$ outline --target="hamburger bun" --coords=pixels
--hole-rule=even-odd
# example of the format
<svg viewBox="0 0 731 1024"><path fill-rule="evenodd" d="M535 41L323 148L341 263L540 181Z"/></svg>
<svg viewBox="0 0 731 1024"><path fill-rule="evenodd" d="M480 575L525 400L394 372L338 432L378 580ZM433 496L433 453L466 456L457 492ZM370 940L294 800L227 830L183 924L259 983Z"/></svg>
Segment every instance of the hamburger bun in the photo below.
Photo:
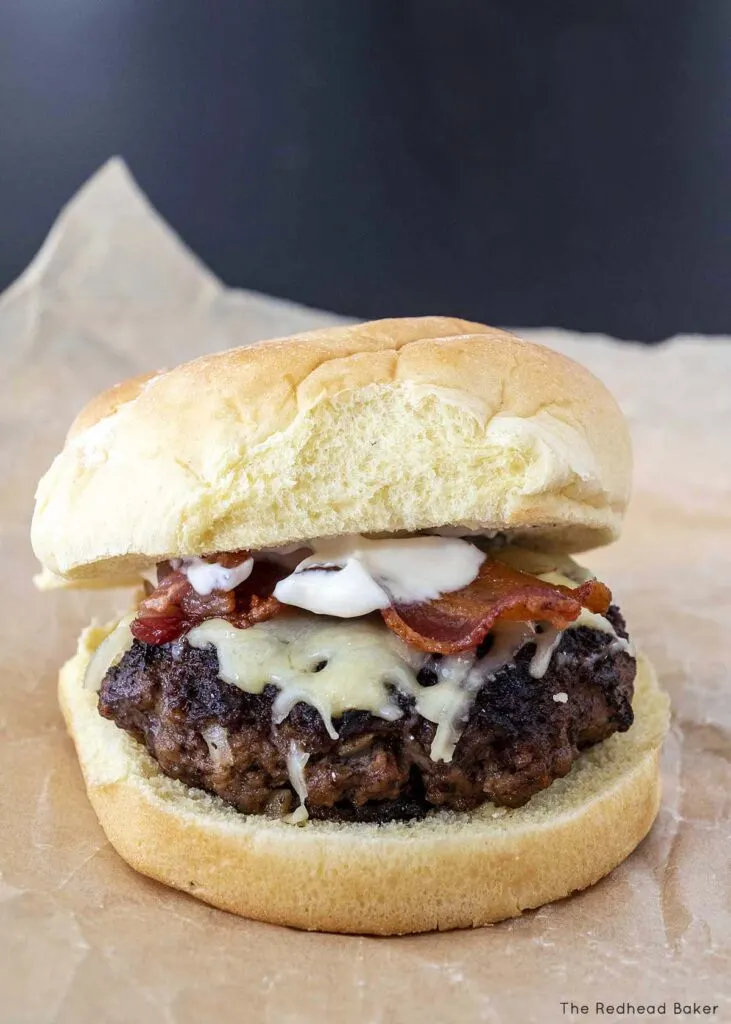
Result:
<svg viewBox="0 0 731 1024"><path fill-rule="evenodd" d="M658 767L659 749L667 728L668 705L646 660L639 659L634 701L635 725L583 753L570 772L515 811L488 804L473 813L433 812L422 820L380 825L310 821L302 828L258 815L243 815L214 797L166 777L140 743L97 713L97 694L82 686L90 656L112 628L89 627L82 635L76 656L65 665L60 676L60 703L79 757L91 803L111 844L134 869L220 908L255 919L305 929L384 935L478 926L511 917L591 885L624 860L648 832L657 813L660 790Z"/></svg>
<svg viewBox="0 0 731 1024"><path fill-rule="evenodd" d="M121 582L150 564L177 556L270 547L321 536L422 530L446 526L527 535L532 546L573 552L606 543L617 536L629 493L631 465L629 438L622 414L608 391L587 370L554 351L482 325L440 317L387 320L322 330L205 356L171 370L126 381L94 399L78 417L59 456L39 484L32 533L33 547L50 580Z"/></svg>

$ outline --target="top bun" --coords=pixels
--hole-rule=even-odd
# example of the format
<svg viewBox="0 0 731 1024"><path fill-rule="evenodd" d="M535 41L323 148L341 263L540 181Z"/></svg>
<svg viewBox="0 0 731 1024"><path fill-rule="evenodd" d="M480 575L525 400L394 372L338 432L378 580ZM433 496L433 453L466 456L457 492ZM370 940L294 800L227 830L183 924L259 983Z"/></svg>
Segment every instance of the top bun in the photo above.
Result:
<svg viewBox="0 0 731 1024"><path fill-rule="evenodd" d="M576 552L615 539L628 498L631 466L630 442L623 416L607 389L583 367L551 350L479 324L442 317L385 320L315 331L205 356L166 372L131 379L99 395L77 416L61 452L38 486L32 530L33 549L46 571L69 580L126 578L151 563L178 556L267 547L338 534L413 531L448 526L477 531L508 531L526 538L531 547Z"/></svg>

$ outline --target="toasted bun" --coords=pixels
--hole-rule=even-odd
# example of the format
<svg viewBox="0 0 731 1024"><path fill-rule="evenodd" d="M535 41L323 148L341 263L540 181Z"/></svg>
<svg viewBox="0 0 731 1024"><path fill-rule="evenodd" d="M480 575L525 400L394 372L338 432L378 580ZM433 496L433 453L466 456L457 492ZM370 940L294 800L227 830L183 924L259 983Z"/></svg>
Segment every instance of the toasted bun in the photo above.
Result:
<svg viewBox="0 0 731 1024"><path fill-rule="evenodd" d="M388 320L322 330L202 357L170 371L125 382L96 398L75 420L63 450L39 485L32 533L33 547L43 566L56 576L72 579L127 576L150 563L175 556L274 546L319 536L420 530L448 525L530 534L534 545L576 551L614 539L629 495L630 449L624 418L609 393L589 372L558 353L481 325L443 317Z"/></svg>
<svg viewBox="0 0 731 1024"><path fill-rule="evenodd" d="M255 919L312 930L385 935L483 925L516 915L591 885L626 858L650 829L659 805L658 755L667 726L668 705L647 663L641 660L634 703L636 721L628 733L615 735L582 755L569 774L516 810L507 811L490 804L473 814L436 813L419 822L379 825L309 822L300 827L255 815L244 816L214 797L165 777L140 743L97 713L97 694L82 687L87 660L110 629L91 628L82 635L77 655L63 667L60 678L60 702L81 763L90 800L113 847L136 870L223 909Z"/></svg>

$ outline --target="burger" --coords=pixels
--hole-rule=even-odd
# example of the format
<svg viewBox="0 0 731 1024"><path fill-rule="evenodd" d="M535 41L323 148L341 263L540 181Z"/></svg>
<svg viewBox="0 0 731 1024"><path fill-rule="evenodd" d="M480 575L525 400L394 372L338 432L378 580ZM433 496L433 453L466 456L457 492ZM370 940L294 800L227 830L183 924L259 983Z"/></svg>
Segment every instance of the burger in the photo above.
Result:
<svg viewBox="0 0 731 1024"><path fill-rule="evenodd" d="M60 703L78 754L91 802L112 845L138 871L223 909L256 919L313 930L390 934L481 925L515 915L593 884L627 857L649 830L659 808L658 754L667 723L667 705L609 590L571 556L617 538L630 487L630 444L623 416L605 387L584 368L551 350L474 322L427 316L321 330L201 357L171 370L129 380L96 397L75 420L60 454L39 484L32 533L43 586L138 586L132 605L116 622L90 625L60 676Z"/></svg>

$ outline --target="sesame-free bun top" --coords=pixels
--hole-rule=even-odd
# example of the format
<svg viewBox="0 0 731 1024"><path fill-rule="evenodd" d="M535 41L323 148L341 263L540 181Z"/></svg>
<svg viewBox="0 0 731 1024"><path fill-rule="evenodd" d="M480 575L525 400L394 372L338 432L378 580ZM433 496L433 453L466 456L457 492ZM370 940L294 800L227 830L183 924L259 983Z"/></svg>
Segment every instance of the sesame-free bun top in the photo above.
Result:
<svg viewBox="0 0 731 1024"><path fill-rule="evenodd" d="M268 547L339 534L414 531L448 526L478 531L509 531L536 547L573 552L606 543L617 535L629 493L631 460L628 432L620 410L606 388L584 368L556 352L486 326L450 318L426 317L385 320L315 331L204 356L169 371L131 379L99 395L76 417L63 449L39 484L32 530L33 549L47 572L70 580L127 578L146 565L175 556Z"/></svg>

